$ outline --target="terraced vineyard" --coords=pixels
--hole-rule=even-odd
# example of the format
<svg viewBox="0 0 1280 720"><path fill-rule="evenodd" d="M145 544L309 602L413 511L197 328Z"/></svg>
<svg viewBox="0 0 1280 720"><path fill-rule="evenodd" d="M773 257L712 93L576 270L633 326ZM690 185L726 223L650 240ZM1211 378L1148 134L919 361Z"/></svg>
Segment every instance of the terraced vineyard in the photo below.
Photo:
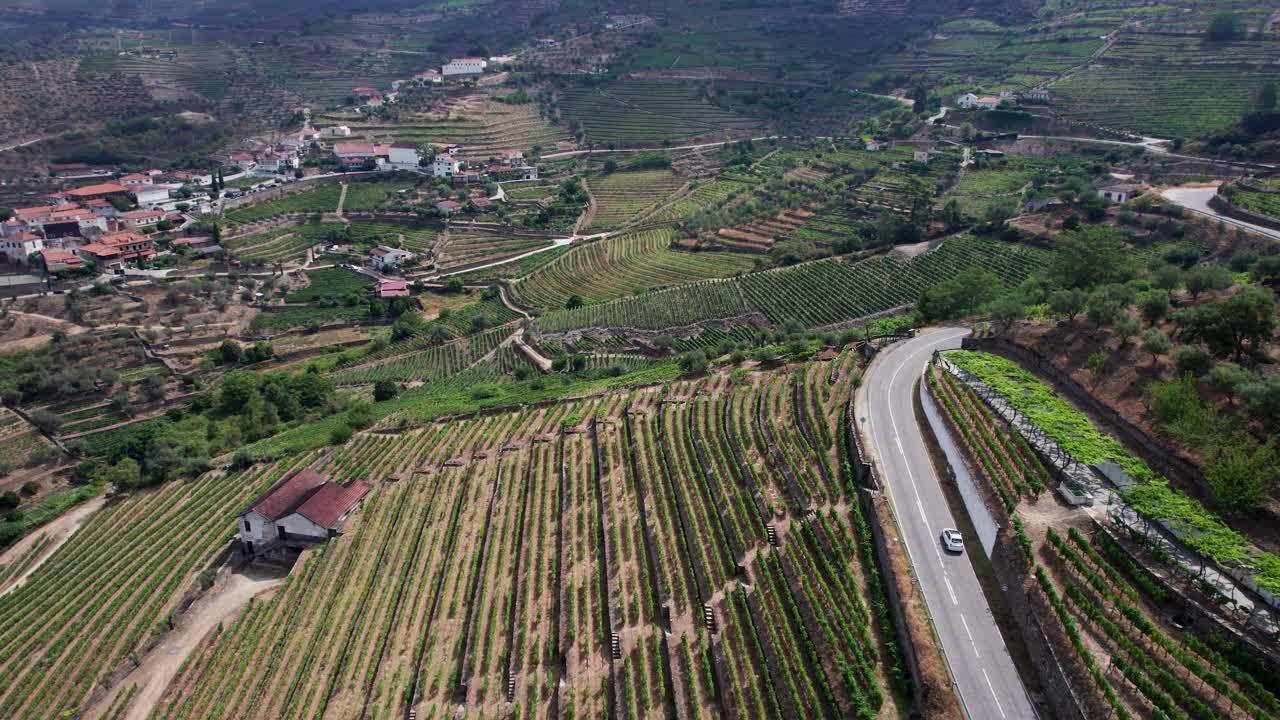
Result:
<svg viewBox="0 0 1280 720"><path fill-rule="evenodd" d="M499 328L466 338L432 347L414 348L405 344L393 345L361 366L340 370L330 377L338 386L369 384L382 380L393 380L399 382L430 382L458 373L468 368L496 349L498 345L512 334L513 327Z"/></svg>
<svg viewBox="0 0 1280 720"><path fill-rule="evenodd" d="M891 670L897 663L879 578L845 470L838 427L854 384L855 356L847 352L834 361L731 383L723 376L432 425L396 434L360 434L316 465L336 480L363 478L377 488L338 539L306 554L280 592L250 609L185 663L154 715L165 720L196 718L437 717L459 711L489 717L819 717L871 718L896 714Z"/></svg>
<svg viewBox="0 0 1280 720"><path fill-rule="evenodd" d="M565 91L560 101L561 112L567 120L579 122L587 138L598 143L625 143L673 141L702 136L740 135L759 127L758 121L726 111L700 98L693 83L630 80L594 88L571 88Z"/></svg>
<svg viewBox="0 0 1280 720"><path fill-rule="evenodd" d="M6 408L0 408L0 454L9 470L26 466L37 456L47 451L51 446L36 430L10 410Z"/></svg>
<svg viewBox="0 0 1280 720"><path fill-rule="evenodd" d="M1280 192L1268 193L1237 190L1230 198L1232 203L1242 208L1274 218L1280 219Z"/></svg>
<svg viewBox="0 0 1280 720"><path fill-rule="evenodd" d="M682 186L684 181L667 170L647 170L645 171L617 172L589 180L590 190L596 204L595 213L588 228L614 228L625 224L639 214L656 206Z"/></svg>
<svg viewBox="0 0 1280 720"><path fill-rule="evenodd" d="M98 680L111 672L157 630L180 596L192 588L195 571L211 560L232 534L234 516L253 495L308 458L298 457L233 475L215 471L194 482L174 483L98 511L21 586L0 600L0 618L5 619L0 637L0 713L5 717L39 719L64 716L79 707Z"/></svg>
<svg viewBox="0 0 1280 720"><path fill-rule="evenodd" d="M482 229L462 229L454 228L449 231L448 239L444 243L437 261L441 270L455 269L461 266L473 266L477 263L500 261L551 244L551 239L545 236L519 235L486 231Z"/></svg>
<svg viewBox="0 0 1280 720"><path fill-rule="evenodd" d="M354 220L349 225L349 236L355 242L371 245L379 245L398 244L405 249L420 253L432 248L438 234L438 230L430 227L418 227L388 223Z"/></svg>
<svg viewBox="0 0 1280 720"><path fill-rule="evenodd" d="M263 263L281 262L303 256L308 248L323 242L344 237L342 224L337 223L310 223L245 235L224 241L224 245L235 255L245 261Z"/></svg>
<svg viewBox="0 0 1280 720"><path fill-rule="evenodd" d="M326 115L319 118L320 123L347 125L352 129L351 140L404 141L460 144L464 146L462 154L464 158L483 159L513 149L527 150L537 145L549 150L568 138L561 129L548 123L533 105L509 105L490 101L477 108L464 110L447 118L410 117L397 122L374 121L364 122L347 115Z"/></svg>
<svg viewBox="0 0 1280 720"><path fill-rule="evenodd" d="M348 184L347 191L343 206L344 213L372 210L381 206L384 201L395 196L398 191L414 187L413 181L390 181L388 182L353 182Z"/></svg>
<svg viewBox="0 0 1280 720"><path fill-rule="evenodd" d="M341 189L339 185L331 183L314 188L282 196L263 202L243 206L224 212L224 219L231 224L242 224L290 213L331 213L336 211Z"/></svg>
<svg viewBox="0 0 1280 720"><path fill-rule="evenodd" d="M754 264L750 257L732 253L687 253L670 249L672 230L658 229L626 234L574 248L516 284L514 288L519 300L530 305L551 308L562 308L570 297L576 294L589 303L605 301L667 285L674 285L709 278L725 277L748 270Z"/></svg>
<svg viewBox="0 0 1280 720"><path fill-rule="evenodd" d="M857 263L834 258L724 280L684 286L576 309L549 312L536 321L541 332L556 333L577 328L610 327L655 330L756 313L777 327L793 321L811 329L848 322L913 303L924 289L969 267L982 267L998 274L1005 283L1013 286L1049 263L1050 251L971 236L947 240L938 249L907 260L892 256L877 256Z"/></svg>

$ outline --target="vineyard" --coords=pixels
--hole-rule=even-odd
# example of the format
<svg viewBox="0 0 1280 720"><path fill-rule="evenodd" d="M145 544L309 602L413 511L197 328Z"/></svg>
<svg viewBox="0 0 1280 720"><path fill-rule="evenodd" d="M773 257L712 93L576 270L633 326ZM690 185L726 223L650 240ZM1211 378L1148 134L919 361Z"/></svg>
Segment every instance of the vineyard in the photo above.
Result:
<svg viewBox="0 0 1280 720"><path fill-rule="evenodd" d="M512 332L512 327L499 328L455 341L419 349L414 341L392 345L382 352L370 357L370 361L357 367L342 369L332 375L331 379L339 386L369 384L382 380L393 380L399 382L431 382L456 374L468 368L496 349Z"/></svg>
<svg viewBox="0 0 1280 720"><path fill-rule="evenodd" d="M683 180L675 176L668 170L644 170L612 173L590 180L590 190L596 204L596 209L589 228L608 228L619 227L636 218L638 214L656 206L683 185Z"/></svg>
<svg viewBox="0 0 1280 720"><path fill-rule="evenodd" d="M1007 285L1015 285L1049 263L1051 251L976 237L966 236L948 240L933 251L908 259L882 255L858 262L835 258L820 260L781 269L748 274L727 280L694 284L585 307L547 313L537 320L541 332L554 333L580 328L611 327L653 330L757 313L777 327L794 321L811 328L844 323L913 303L924 289L965 269L978 266L997 274Z"/></svg>
<svg viewBox="0 0 1280 720"><path fill-rule="evenodd" d="M741 135L760 126L756 120L721 109L699 97L695 85L678 82L654 82L630 80L596 88L572 88L565 90L560 100L561 113L568 121L579 123L587 139L600 143L625 143L673 141L702 136Z"/></svg>
<svg viewBox="0 0 1280 720"><path fill-rule="evenodd" d="M601 302L652 289L710 278L725 277L751 269L753 262L749 257L731 253L687 253L670 249L672 231L664 229L632 233L576 247L520 281L514 287L516 296L526 304L550 308L562 308L571 296L577 295L589 303Z"/></svg>
<svg viewBox="0 0 1280 720"><path fill-rule="evenodd" d="M290 213L330 213L336 211L341 189L337 183L329 183L310 189L277 197L267 201L238 207L224 212L224 218L233 225L252 222Z"/></svg>
<svg viewBox="0 0 1280 720"><path fill-rule="evenodd" d="M451 228L445 241L441 247L437 262L440 269L445 270L486 262L494 262L513 257L550 244L550 238L543 236L520 235L493 232L480 229L467 229Z"/></svg>
<svg viewBox="0 0 1280 720"><path fill-rule="evenodd" d="M476 108L468 108L444 118L410 117L397 122L376 120L366 121L344 114L324 115L320 119L323 123L346 125L352 129L351 141L405 141L463 145L462 157L478 161L514 148L527 150L537 145L549 150L568 139L563 131L547 122L533 105L510 105L489 101Z"/></svg>
<svg viewBox="0 0 1280 720"><path fill-rule="evenodd" d="M396 195L399 191L414 187L414 183L407 181L397 182L352 182L347 185L347 191L343 206L343 212L355 212L372 210L381 206L387 199Z"/></svg>
<svg viewBox="0 0 1280 720"><path fill-rule="evenodd" d="M436 229L428 227L419 227L389 223L355 220L350 223L348 233L353 242L370 245L387 245L398 246L416 253L421 253L432 248L438 234Z"/></svg>
<svg viewBox="0 0 1280 720"><path fill-rule="evenodd" d="M1253 192L1242 190L1236 190L1230 197L1231 203L1247 210L1269 216L1280 220L1280 193L1272 192L1273 193Z"/></svg>
<svg viewBox="0 0 1280 720"><path fill-rule="evenodd" d="M846 352L836 360L730 382L723 376L439 424L393 435L360 434L318 463L335 480L366 479L378 488L339 538L305 555L279 594L257 603L187 662L156 711L157 718L287 718L440 717L460 711L493 717L856 717L893 716L899 663L864 519L849 498L851 486L838 429L853 387L855 356Z"/></svg>
<svg viewBox="0 0 1280 720"><path fill-rule="evenodd" d="M234 516L248 500L301 461L302 457L236 474L210 473L193 482L174 483L98 511L19 588L0 599L0 618L4 619L0 642L0 716L39 719L66 716L80 705L98 680L109 674L154 633L166 627L165 621L180 595L191 589L195 572L211 559L231 536Z"/></svg>

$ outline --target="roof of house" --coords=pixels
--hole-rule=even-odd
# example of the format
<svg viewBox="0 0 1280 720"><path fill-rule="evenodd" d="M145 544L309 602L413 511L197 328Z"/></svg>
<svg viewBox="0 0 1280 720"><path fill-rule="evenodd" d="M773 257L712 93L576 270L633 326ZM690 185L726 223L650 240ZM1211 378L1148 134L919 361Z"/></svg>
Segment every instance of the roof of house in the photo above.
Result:
<svg viewBox="0 0 1280 720"><path fill-rule="evenodd" d="M357 480L344 487L335 483L325 482L296 509L297 513L324 528L333 528L338 521L351 510L360 499L370 491L370 487L363 482Z"/></svg>
<svg viewBox="0 0 1280 720"><path fill-rule="evenodd" d="M82 259L71 252L59 249L45 249L40 251L43 258L47 263L63 263L74 264L83 263Z"/></svg>
<svg viewBox="0 0 1280 720"><path fill-rule="evenodd" d="M130 192L129 188L117 183L101 183L86 186L66 191L66 195L77 197L85 197L105 194L120 193L126 193Z"/></svg>
<svg viewBox="0 0 1280 720"><path fill-rule="evenodd" d="M402 249L392 248L387 246L379 245L374 248L371 252L372 255L382 257L388 255L395 254L412 255L412 253Z"/></svg>
<svg viewBox="0 0 1280 720"><path fill-rule="evenodd" d="M1118 184L1107 186L1100 188L1101 191L1124 192L1135 192L1145 189L1145 186L1140 184L1133 184Z"/></svg>
<svg viewBox="0 0 1280 720"><path fill-rule="evenodd" d="M120 177L119 180L124 181L132 180L143 181L149 180L152 176L150 174L140 173L131 173Z"/></svg>
<svg viewBox="0 0 1280 720"><path fill-rule="evenodd" d="M353 92L364 94L380 94L378 90L375 88L367 86L362 86L353 88Z"/></svg>
<svg viewBox="0 0 1280 720"><path fill-rule="evenodd" d="M458 202L451 200L444 200L436 203L435 207L442 209L445 209L453 211L460 210L462 206Z"/></svg>
<svg viewBox="0 0 1280 720"><path fill-rule="evenodd" d="M41 237L33 233L26 231L19 231L19 232L9 235L3 237L3 240L10 242L29 242L43 239Z"/></svg>
<svg viewBox="0 0 1280 720"><path fill-rule="evenodd" d="M250 511L258 513L269 521L274 521L295 511L319 488L328 482L327 478L309 467L300 470L276 483L252 503L242 515Z"/></svg>
<svg viewBox="0 0 1280 720"><path fill-rule="evenodd" d="M381 280L377 287L377 294L381 297L400 297L409 295L408 282L401 280Z"/></svg>
<svg viewBox="0 0 1280 720"><path fill-rule="evenodd" d="M419 147L416 143L405 141L399 141L391 144L391 148L404 149L416 149Z"/></svg>
<svg viewBox="0 0 1280 720"><path fill-rule="evenodd" d="M334 152L338 154L365 154L372 155L376 153L376 146L371 143L341 142L334 145Z"/></svg>
<svg viewBox="0 0 1280 720"><path fill-rule="evenodd" d="M127 219L144 219L154 217L164 217L164 212L156 210L151 210L139 209L120 213L120 217Z"/></svg>
<svg viewBox="0 0 1280 720"><path fill-rule="evenodd" d="M84 245L80 249L85 252L100 257L111 257L120 254L120 251L114 247L95 242Z"/></svg>
<svg viewBox="0 0 1280 720"><path fill-rule="evenodd" d="M24 219L28 219L47 216L54 210L53 206L44 205L46 206L40 206L24 208L17 208L12 211L14 218Z"/></svg>

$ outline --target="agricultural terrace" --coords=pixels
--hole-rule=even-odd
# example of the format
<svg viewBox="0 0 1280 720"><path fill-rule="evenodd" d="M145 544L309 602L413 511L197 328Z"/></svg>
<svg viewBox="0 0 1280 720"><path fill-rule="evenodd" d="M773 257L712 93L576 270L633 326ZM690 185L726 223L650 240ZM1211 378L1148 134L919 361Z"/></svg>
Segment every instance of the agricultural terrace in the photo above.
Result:
<svg viewBox="0 0 1280 720"><path fill-rule="evenodd" d="M529 150L537 145L544 149L553 149L569 139L561 129L550 124L540 116L536 105L512 105L495 102L485 102L463 108L443 118L427 117L403 117L398 122L375 119L366 120L346 113L320 116L316 123L346 125L352 129L351 139L383 142L402 141L442 144L458 144L463 146L462 156L467 159L483 160L513 149Z"/></svg>
<svg viewBox="0 0 1280 720"><path fill-rule="evenodd" d="M1099 431L1085 415L1074 408L1037 377L1010 361L987 353L954 351L946 356L957 366L993 388L1075 459L1085 463L1111 462L1117 465L1139 483L1121 493L1137 512L1150 519L1163 521L1187 534L1180 539L1184 544L1220 567L1244 566L1252 569L1258 586L1271 592L1280 592L1280 557L1256 547L1248 538L1233 530L1195 500L1179 492L1114 438Z"/></svg>
<svg viewBox="0 0 1280 720"><path fill-rule="evenodd" d="M923 290L966 269L977 267L996 273L1006 285L1013 286L1048 265L1052 251L980 237L964 236L947 240L936 249L908 260L892 254L855 262L835 257L779 269L752 273L726 280L688 285L576 309L550 312L537 319L540 332L553 333L592 327L608 327L656 330L757 313L775 327L795 322L811 329L846 323L915 303Z"/></svg>
<svg viewBox="0 0 1280 720"><path fill-rule="evenodd" d="M896 714L892 668L899 668L883 591L847 470L840 426L854 383L856 356L847 351L836 360L730 382L723 376L438 424L394 434L362 433L330 453L320 469L339 479L363 478L378 487L339 538L305 556L277 596L256 604L188 661L157 710L157 718L404 717L439 717L462 709L477 716L558 717L858 717Z"/></svg>
<svg viewBox="0 0 1280 720"><path fill-rule="evenodd" d="M1232 204L1250 211L1269 216L1280 220L1280 190L1267 193L1250 191L1236 188L1228 197Z"/></svg>
<svg viewBox="0 0 1280 720"><path fill-rule="evenodd" d="M616 172L589 179L588 186L595 205L588 228L613 228L623 226L644 212L655 207L682 186L685 181L665 169Z"/></svg>
<svg viewBox="0 0 1280 720"><path fill-rule="evenodd" d="M660 208L646 219L654 222L673 221L683 221L708 208L718 205L751 188L751 183L734 180L717 179L708 181L693 181L692 190Z"/></svg>
<svg viewBox="0 0 1280 720"><path fill-rule="evenodd" d="M372 280L363 275L339 268L322 268L308 271L306 275L308 282L307 286L289 293L284 300L290 303L301 303L325 300L338 300L352 294L364 294L371 290L373 285Z"/></svg>
<svg viewBox="0 0 1280 720"><path fill-rule="evenodd" d="M349 223L347 235L352 242L367 246L384 245L400 247L416 253L422 253L432 248L439 233L438 229L431 227L420 227L413 225L403 225L392 223L355 220Z"/></svg>
<svg viewBox="0 0 1280 720"><path fill-rule="evenodd" d="M1005 424L967 384L935 364L927 375L929 386L957 439L975 461L983 481L997 494L1011 517L1026 559L1036 578L1031 592L1043 596L1044 603L1038 603L1088 674L1077 676L1099 707L1108 707L1117 717L1270 718L1280 709L1272 678L1231 648L1228 639L1207 640L1165 622L1165 614L1156 610L1169 602L1169 590L1138 561L1144 554L1124 533L1081 512L1073 518L1059 518L1064 525L1042 529L1024 522L1018 511L1037 512L1022 502L1039 497L1050 483L1050 474L1019 433L1009 433ZM987 379L1009 379L1022 372L1006 365L1008 361L979 353L949 353L947 357L971 368L987 365L991 372L981 373ZM1102 440L1086 419L1071 410L1078 418L1061 415L1050 434L1060 439L1066 431L1079 443L1093 443ZM1029 394L1031 407L1050 397L1061 403L1046 386L1026 379L1015 381ZM1208 605L1200 590L1188 586L1186 591ZM1043 418L1046 406L1035 412ZM1040 386L1029 390L1029 381Z"/></svg>
<svg viewBox="0 0 1280 720"><path fill-rule="evenodd" d="M512 327L502 327L450 342L427 346L428 336L390 345L385 350L370 355L358 366L344 368L332 374L331 379L338 386L372 384L384 379L400 382L431 382L459 373L484 360L494 358L495 350L514 332Z"/></svg>
<svg viewBox="0 0 1280 720"><path fill-rule="evenodd" d="M297 192L282 195L262 202L241 206L224 212L224 220L233 225L248 223L291 213L331 213L336 211L342 188L335 182Z"/></svg>
<svg viewBox="0 0 1280 720"><path fill-rule="evenodd" d="M703 136L741 135L760 128L759 121L721 109L699 96L696 84L689 82L676 82L627 80L596 87L577 87L563 90L559 102L562 115L572 129L577 123L587 140L598 143L656 143L682 140Z"/></svg>
<svg viewBox="0 0 1280 720"><path fill-rule="evenodd" d="M320 243L345 240L346 236L343 225L339 223L309 223L230 238L224 241L224 245L237 257L245 261L264 264L287 261L305 256L308 249Z"/></svg>
<svg viewBox="0 0 1280 720"><path fill-rule="evenodd" d="M381 181L377 182L354 182L347 184L346 196L343 202L343 213L374 210L382 206L390 198L394 198L400 191L415 187L414 181Z"/></svg>
<svg viewBox="0 0 1280 720"><path fill-rule="evenodd" d="M6 473L32 464L44 458L53 448L33 427L8 408L0 408L0 455L3 459L2 466Z"/></svg>
<svg viewBox="0 0 1280 720"><path fill-rule="evenodd" d="M483 229L464 229L456 227L450 228L437 257L437 264L442 271L480 263L500 261L551 244L551 239L543 235L522 235L505 232L490 231Z"/></svg>
<svg viewBox="0 0 1280 720"><path fill-rule="evenodd" d="M689 253L670 249L673 231L665 229L634 232L577 247L513 285L515 294L524 304L549 308L563 308L570 297L576 294L588 303L601 302L664 286L711 278L727 277L750 269L754 262L749 256L731 253Z"/></svg>
<svg viewBox="0 0 1280 720"><path fill-rule="evenodd" d="M0 617L4 620L0 643L0 715L13 719L63 717L80 707L99 679L111 673L161 627L181 595L194 588L196 572L216 556L232 533L234 517L253 496L310 458L296 457L240 473L211 472L192 482L172 483L99 510L19 588L0 599Z"/></svg>
<svg viewBox="0 0 1280 720"><path fill-rule="evenodd" d="M451 276L461 280L465 283L486 284L494 282L500 279L513 279L526 277L560 257L572 249L569 245L563 245L539 253L491 267L461 273Z"/></svg>

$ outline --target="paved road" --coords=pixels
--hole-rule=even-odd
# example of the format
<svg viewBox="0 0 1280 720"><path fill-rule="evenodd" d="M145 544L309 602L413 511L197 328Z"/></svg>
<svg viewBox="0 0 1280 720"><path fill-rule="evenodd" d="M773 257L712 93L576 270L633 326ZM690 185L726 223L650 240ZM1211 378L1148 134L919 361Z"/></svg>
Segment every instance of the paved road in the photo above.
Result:
<svg viewBox="0 0 1280 720"><path fill-rule="evenodd" d="M1280 240L1280 230L1273 229L1243 221L1223 215L1208 205L1209 201L1217 192L1217 187L1177 187L1159 191L1161 195L1170 201L1193 212L1220 220L1225 223Z"/></svg>
<svg viewBox="0 0 1280 720"><path fill-rule="evenodd" d="M1019 720L1036 716L967 556L944 554L938 538L943 527L956 527L913 411L913 388L935 349L956 349L967 330L950 328L926 333L888 349L877 357L866 376L861 417L865 417L873 453L902 530L909 554L966 711L973 720Z"/></svg>

